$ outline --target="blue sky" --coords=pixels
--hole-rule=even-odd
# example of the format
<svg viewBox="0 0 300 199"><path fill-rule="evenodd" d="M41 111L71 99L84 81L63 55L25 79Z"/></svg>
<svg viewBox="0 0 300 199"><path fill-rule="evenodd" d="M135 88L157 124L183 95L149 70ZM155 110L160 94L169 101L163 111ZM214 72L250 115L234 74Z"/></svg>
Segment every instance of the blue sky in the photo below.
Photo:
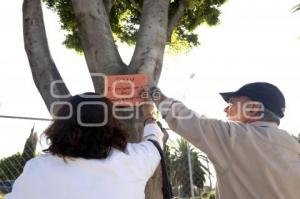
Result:
<svg viewBox="0 0 300 199"><path fill-rule="evenodd" d="M282 90L286 97L287 105L286 116L282 121L281 127L295 134L300 132L300 124L298 114L300 110L299 100L300 94L297 90L300 84L300 76L298 72L300 48L300 13L291 13L292 7L298 3L296 0L229 0L222 8L221 22L218 26L211 28L204 26L200 27L198 31L201 45L194 49L190 53L177 56L166 54L163 71L159 85L167 95L184 101L187 105L201 114L216 118L225 119L223 111L225 104L218 94L219 92L237 90L242 84L258 81L267 81L275 84ZM0 36L0 115L12 115L36 117L50 117L32 80L27 58L23 46L22 23L22 0L14 1L7 1L0 8L1 29ZM55 61L67 85L73 94L84 92L93 90L84 58L72 51L66 49L61 45L64 35L59 29L58 19L51 11L44 9L44 15L52 57ZM25 140L34 124L40 134L48 124L47 122L29 121L4 119L0 119L0 157L8 155L22 150ZM119 44L120 52L124 60L128 62L133 52L132 48ZM195 74L194 78L190 79L191 73Z"/></svg>

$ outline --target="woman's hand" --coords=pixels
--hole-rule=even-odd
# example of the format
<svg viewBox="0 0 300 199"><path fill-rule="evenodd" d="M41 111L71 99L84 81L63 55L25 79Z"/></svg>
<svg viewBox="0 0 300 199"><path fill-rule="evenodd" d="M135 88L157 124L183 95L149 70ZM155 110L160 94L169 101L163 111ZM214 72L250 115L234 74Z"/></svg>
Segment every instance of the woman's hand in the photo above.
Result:
<svg viewBox="0 0 300 199"><path fill-rule="evenodd" d="M140 106L142 114L143 114L144 124L145 125L149 123L155 123L156 121L155 117L154 116L154 106L155 106L151 98L150 93L148 88L144 88L141 92L141 98L143 99L143 103Z"/></svg>
<svg viewBox="0 0 300 199"><path fill-rule="evenodd" d="M155 117L153 116L154 112L154 105L152 101L146 101L140 106L141 108L141 109L144 119L151 118Z"/></svg>

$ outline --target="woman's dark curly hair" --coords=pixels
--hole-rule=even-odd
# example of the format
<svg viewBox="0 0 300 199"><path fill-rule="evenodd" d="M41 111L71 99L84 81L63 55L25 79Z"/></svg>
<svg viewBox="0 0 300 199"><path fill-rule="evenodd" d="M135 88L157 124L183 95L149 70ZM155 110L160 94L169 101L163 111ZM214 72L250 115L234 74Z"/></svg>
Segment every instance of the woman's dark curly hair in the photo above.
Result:
<svg viewBox="0 0 300 199"><path fill-rule="evenodd" d="M59 110L53 123L48 127L44 133L48 141L50 141L50 147L42 151L65 158L68 157L74 158L78 157L88 159L102 159L108 156L112 148L115 148L119 150L124 151L127 145L127 141L128 135L121 127L120 123L113 115L112 105L111 101L104 97L97 97L97 93L83 93L85 94L73 96L69 101L69 104L63 105ZM68 119L63 119L64 117Z"/></svg>

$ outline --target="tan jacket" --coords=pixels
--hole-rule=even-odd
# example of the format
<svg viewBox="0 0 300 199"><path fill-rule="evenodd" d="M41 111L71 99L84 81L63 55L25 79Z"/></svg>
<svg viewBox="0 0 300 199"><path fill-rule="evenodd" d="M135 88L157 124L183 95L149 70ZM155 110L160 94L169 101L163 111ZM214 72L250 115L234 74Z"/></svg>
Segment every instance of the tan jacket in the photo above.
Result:
<svg viewBox="0 0 300 199"><path fill-rule="evenodd" d="M214 119L202 118L179 102L172 103L173 99L167 99L160 104L160 111L172 130L179 134L208 155L215 167L217 176L217 198L226 199L300 199L300 144L285 131L278 128L276 123L266 122L254 122L249 124L245 124L236 122L226 122Z"/></svg>

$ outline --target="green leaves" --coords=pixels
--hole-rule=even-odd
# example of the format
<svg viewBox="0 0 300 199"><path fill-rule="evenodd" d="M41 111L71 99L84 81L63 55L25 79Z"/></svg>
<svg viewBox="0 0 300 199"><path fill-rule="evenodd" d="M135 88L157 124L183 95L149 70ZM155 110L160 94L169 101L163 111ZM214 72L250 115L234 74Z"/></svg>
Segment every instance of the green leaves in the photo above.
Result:
<svg viewBox="0 0 300 199"><path fill-rule="evenodd" d="M75 13L74 13L71 0L43 0L49 9L50 9L57 13L60 19L60 21L61 29L65 30L67 32L65 41L63 43L67 48L74 49L79 52L82 52L82 48L80 42L79 34L78 29L78 25L75 19Z"/></svg>
<svg viewBox="0 0 300 199"><path fill-rule="evenodd" d="M190 0L183 17L178 23L176 27L173 32L176 36L171 39L170 47L174 50L179 52L183 51L187 51L200 44L198 36L195 31L200 25L204 23L210 26L217 25L219 22L219 17L221 13L219 8L226 0ZM177 0L170 4L170 14L169 18L171 18L176 10L179 1Z"/></svg>
<svg viewBox="0 0 300 199"><path fill-rule="evenodd" d="M205 157L197 150L194 148L190 148L188 142L182 138L181 138L171 145L167 145L164 150L165 150L166 164L169 171L169 175L171 183L173 187L177 192L181 193L181 197L191 197L190 188L189 170L188 159L188 149L190 153L192 172L194 186L195 186L199 189L203 188L205 180L205 175L210 172L206 166L202 164L201 160L207 161Z"/></svg>
<svg viewBox="0 0 300 199"><path fill-rule="evenodd" d="M21 154L19 153L17 153L9 157L1 159L0 162L0 180L14 180L22 173L25 162L23 159Z"/></svg>
<svg viewBox="0 0 300 199"><path fill-rule="evenodd" d="M205 23L211 26L219 23L219 18L220 12L219 8L226 0L184 0L185 9L183 17L178 21L177 25L174 29L170 42L168 43L172 49L178 52L191 49L193 47L199 45L198 36L195 32L196 28L203 23ZM115 41L119 41L131 45L135 44L140 23L141 14L130 1L132 0L116 0L116 1L109 15L110 23ZM67 48L74 49L77 51L82 52L78 30L78 27L73 9L71 0L43 0L48 7L57 13L60 19L61 28L66 31L66 38L63 43ZM170 0L169 15L169 20L171 20L174 16L182 0ZM134 0L138 7L142 7L143 0Z"/></svg>
<svg viewBox="0 0 300 199"><path fill-rule="evenodd" d="M11 156L6 158L0 159L0 180L3 181L10 180L14 180L21 174L26 163L30 159L35 157L35 152L38 139L36 134L38 133L34 132L34 128L32 128L30 135L27 139L24 146L24 149L21 155L19 152Z"/></svg>
<svg viewBox="0 0 300 199"><path fill-rule="evenodd" d="M110 14L110 18L111 28L113 32L115 40L117 40L130 45L134 45L136 41L136 38L139 26L141 14L134 8L132 7L130 2L128 1L117 0L115 5L113 7Z"/></svg>

